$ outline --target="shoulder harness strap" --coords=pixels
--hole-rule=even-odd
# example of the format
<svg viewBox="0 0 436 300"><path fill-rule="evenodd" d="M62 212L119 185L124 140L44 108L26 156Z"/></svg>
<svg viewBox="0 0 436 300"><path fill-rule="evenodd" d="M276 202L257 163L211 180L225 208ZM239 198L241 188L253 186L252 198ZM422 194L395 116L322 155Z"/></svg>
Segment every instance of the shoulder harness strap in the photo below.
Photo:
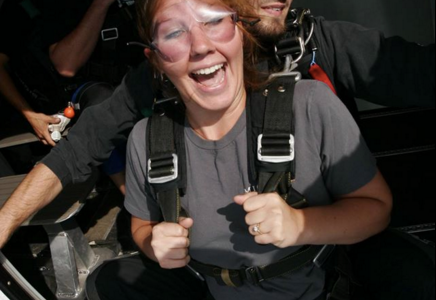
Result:
<svg viewBox="0 0 436 300"><path fill-rule="evenodd" d="M147 181L153 188L162 211L163 218L167 222L177 223L181 212L181 205L180 198L186 188L186 159L184 139L184 113L179 102L173 97L170 101L174 108L165 110L160 108L155 108L153 115L149 120L147 131L147 155L148 159L147 166Z"/></svg>
<svg viewBox="0 0 436 300"><path fill-rule="evenodd" d="M292 188L292 183L295 179L296 171L295 136L295 128L293 110L295 87L296 83L301 79L301 73L284 70L283 72L272 75L272 82L263 93L255 93L248 103L247 108L247 127L247 140L250 141L248 147L250 177L253 182L258 182L258 189L260 193L278 192L293 208L301 208L306 206L307 202L302 195Z"/></svg>

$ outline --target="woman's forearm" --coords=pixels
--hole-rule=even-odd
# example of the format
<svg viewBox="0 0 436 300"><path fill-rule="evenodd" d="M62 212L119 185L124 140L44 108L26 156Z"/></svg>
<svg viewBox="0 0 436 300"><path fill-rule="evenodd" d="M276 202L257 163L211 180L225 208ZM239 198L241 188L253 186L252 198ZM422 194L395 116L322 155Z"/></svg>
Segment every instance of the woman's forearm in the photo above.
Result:
<svg viewBox="0 0 436 300"><path fill-rule="evenodd" d="M301 230L300 240L301 244L353 244L366 239L384 230L388 225L390 221L390 214L392 207L392 196L381 174L377 173L376 177L368 184L361 189L349 195L342 197L332 205L319 207L307 208L299 212Z"/></svg>
<svg viewBox="0 0 436 300"><path fill-rule="evenodd" d="M380 201L373 199L358 198L340 201L330 206L311 208L305 209L302 213L302 218L304 223L301 244L354 244L364 240L384 230L388 225L390 220L388 207Z"/></svg>
<svg viewBox="0 0 436 300"><path fill-rule="evenodd" d="M142 252L150 259L156 262L158 262L151 245L153 226L158 223L150 222L146 222L137 218L132 217L132 233L133 239Z"/></svg>

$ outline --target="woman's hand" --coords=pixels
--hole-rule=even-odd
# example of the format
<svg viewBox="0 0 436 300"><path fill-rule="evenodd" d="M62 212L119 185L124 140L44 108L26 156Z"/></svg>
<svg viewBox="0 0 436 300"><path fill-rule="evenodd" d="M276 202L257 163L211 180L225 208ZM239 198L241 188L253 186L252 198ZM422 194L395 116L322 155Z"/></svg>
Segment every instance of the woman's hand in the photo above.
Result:
<svg viewBox="0 0 436 300"><path fill-rule="evenodd" d="M186 267L190 261L190 258L188 249L190 245L190 241L188 237L189 233L189 228L193 227L193 220L189 218L181 219L178 224L172 223L161 223L153 227L151 246L152 246L155 256L161 267L165 269L171 269Z"/></svg>
<svg viewBox="0 0 436 300"><path fill-rule="evenodd" d="M364 186L348 194L336 197L331 205L312 207L299 210L293 209L277 194L260 194L252 193L235 197L235 202L243 206L247 213L246 222L250 227L250 233L255 236L256 242L260 244L273 244L278 247L284 247L309 244L314 245L336 244L349 245L360 242L384 230L390 222L390 213L392 209L392 195L381 173L377 172L372 180Z"/></svg>
<svg viewBox="0 0 436 300"><path fill-rule="evenodd" d="M272 244L280 248L298 245L300 236L302 231L302 217L299 211L292 208L276 193L265 194L249 193L248 194L236 196L234 200L237 204L242 205L244 209L247 213L246 218L246 222L249 227L250 233L255 237L255 241L259 244Z"/></svg>

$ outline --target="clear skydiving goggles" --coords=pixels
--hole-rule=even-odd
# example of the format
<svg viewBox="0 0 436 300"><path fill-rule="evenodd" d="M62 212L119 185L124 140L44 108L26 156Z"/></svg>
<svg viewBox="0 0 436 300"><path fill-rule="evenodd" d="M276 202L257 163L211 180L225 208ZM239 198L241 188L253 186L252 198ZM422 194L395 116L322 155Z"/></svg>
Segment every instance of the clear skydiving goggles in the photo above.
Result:
<svg viewBox="0 0 436 300"><path fill-rule="evenodd" d="M153 40L150 46L151 50L155 51L163 59L170 62L176 62L189 55L191 49L193 34L198 34L199 32L192 33L194 28L199 28L204 35L212 41L220 43L226 43L231 41L235 36L236 31L237 13L225 6L217 4L213 5L197 1L190 1L188 0L171 6L164 11L156 22L153 33Z"/></svg>

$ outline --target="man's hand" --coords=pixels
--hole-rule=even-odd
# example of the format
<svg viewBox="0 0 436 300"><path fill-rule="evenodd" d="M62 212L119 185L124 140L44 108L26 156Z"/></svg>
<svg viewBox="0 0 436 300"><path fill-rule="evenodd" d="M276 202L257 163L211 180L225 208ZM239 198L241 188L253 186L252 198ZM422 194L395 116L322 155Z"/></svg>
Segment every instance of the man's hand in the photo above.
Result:
<svg viewBox="0 0 436 300"><path fill-rule="evenodd" d="M190 261L190 258L188 249L190 245L190 241L188 237L189 233L189 228L193 227L193 220L189 218L185 218L180 220L178 224L164 222L153 227L152 239L151 244L155 255L161 267L165 269L171 269L186 267Z"/></svg>
<svg viewBox="0 0 436 300"><path fill-rule="evenodd" d="M48 128L49 124L56 124L60 123L61 119L54 117L45 115L45 114L31 112L25 116L35 132L37 136L44 145L48 145L55 146L56 144L52 139L49 132Z"/></svg>
<svg viewBox="0 0 436 300"><path fill-rule="evenodd" d="M302 229L302 217L298 210L291 208L278 194L274 193L268 194L248 193L248 194L236 196L234 200L237 204L242 205L244 209L247 213L246 218L246 222L249 227L250 233L255 237L255 241L259 244L272 244L280 248L298 245Z"/></svg>

